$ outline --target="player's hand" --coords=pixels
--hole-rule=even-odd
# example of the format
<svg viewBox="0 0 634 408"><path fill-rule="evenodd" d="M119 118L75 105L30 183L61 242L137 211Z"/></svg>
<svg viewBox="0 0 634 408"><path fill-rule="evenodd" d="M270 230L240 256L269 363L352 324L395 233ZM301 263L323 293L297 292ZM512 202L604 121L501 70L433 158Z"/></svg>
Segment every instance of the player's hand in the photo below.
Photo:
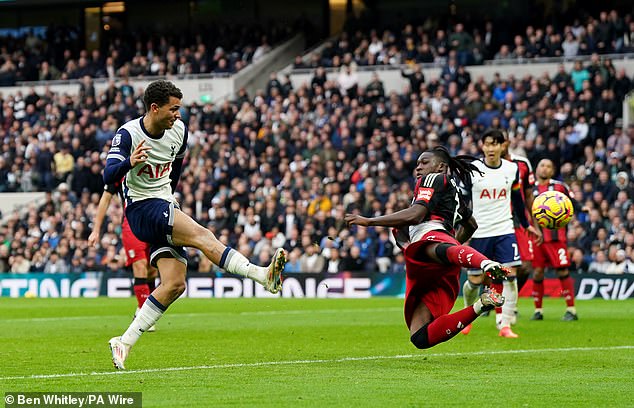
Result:
<svg viewBox="0 0 634 408"><path fill-rule="evenodd" d="M528 233L533 234L536 245L541 245L543 242L543 235L540 229L532 225L528 225L530 226L527 228Z"/></svg>
<svg viewBox="0 0 634 408"><path fill-rule="evenodd" d="M358 225L366 227L369 225L369 219L365 217L355 214L346 214L344 218L344 219L349 226L352 225Z"/></svg>
<svg viewBox="0 0 634 408"><path fill-rule="evenodd" d="M130 156L130 163L133 168L138 164L147 161L148 157L147 152L152 148L149 146L144 146L145 140L142 140L137 146Z"/></svg>
<svg viewBox="0 0 634 408"><path fill-rule="evenodd" d="M99 239L99 233L96 231L92 231L88 238L88 242L89 246L94 247L98 243Z"/></svg>

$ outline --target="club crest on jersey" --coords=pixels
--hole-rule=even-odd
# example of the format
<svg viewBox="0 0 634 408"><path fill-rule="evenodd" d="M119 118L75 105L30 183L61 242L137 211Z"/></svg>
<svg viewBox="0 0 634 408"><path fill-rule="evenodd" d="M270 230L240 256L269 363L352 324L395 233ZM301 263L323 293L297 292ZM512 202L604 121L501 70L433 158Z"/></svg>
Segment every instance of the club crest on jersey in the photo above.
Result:
<svg viewBox="0 0 634 408"><path fill-rule="evenodd" d="M416 201L423 201L428 202L431 200L434 190L433 188L420 188L417 194Z"/></svg>
<svg viewBox="0 0 634 408"><path fill-rule="evenodd" d="M491 189L484 188L486 189L483 189L480 195L480 199L490 199L497 200L506 199L507 197L507 193L506 189L501 189L499 190L495 188Z"/></svg>
<svg viewBox="0 0 634 408"><path fill-rule="evenodd" d="M175 155L175 150L176 146L174 145L172 145L170 146L171 150L171 157L174 157Z"/></svg>
<svg viewBox="0 0 634 408"><path fill-rule="evenodd" d="M151 179L156 178L160 178L169 173L171 169L171 162L168 162L164 164L157 164L153 167L151 164L147 163L137 172L137 176L141 176L144 174Z"/></svg>
<svg viewBox="0 0 634 408"><path fill-rule="evenodd" d="M112 141L112 142L111 146L114 147L119 146L121 142L121 134L117 133L114 137Z"/></svg>

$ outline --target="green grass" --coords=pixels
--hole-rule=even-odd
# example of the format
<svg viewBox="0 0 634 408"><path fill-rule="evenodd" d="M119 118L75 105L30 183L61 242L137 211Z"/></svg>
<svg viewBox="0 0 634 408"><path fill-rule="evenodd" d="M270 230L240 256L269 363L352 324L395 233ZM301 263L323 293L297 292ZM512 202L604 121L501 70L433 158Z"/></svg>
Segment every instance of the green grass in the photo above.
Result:
<svg viewBox="0 0 634 408"><path fill-rule="evenodd" d="M633 406L632 383L634 376L634 301L586 301L578 303L579 322L560 322L564 309L563 299L545 299L545 321L528 321L532 308L529 298L520 300L521 317L516 327L519 339L498 338L492 317L479 319L469 336L461 335L429 350L420 351L411 346L402 315L402 299L380 298L359 300L259 299L178 300L159 323L157 332L145 334L133 350L127 362L128 372L114 374L106 340L123 332L130 321L134 303L132 299L0 299L0 391L78 391L143 392L143 407L288 406L378 406L382 407L461 406L561 407Z"/></svg>

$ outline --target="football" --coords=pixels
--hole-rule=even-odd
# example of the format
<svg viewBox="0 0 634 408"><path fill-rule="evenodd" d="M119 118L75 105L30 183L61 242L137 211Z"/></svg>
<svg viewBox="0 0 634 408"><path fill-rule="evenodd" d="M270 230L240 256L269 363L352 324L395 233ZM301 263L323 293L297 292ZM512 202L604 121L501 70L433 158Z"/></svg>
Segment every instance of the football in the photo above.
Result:
<svg viewBox="0 0 634 408"><path fill-rule="evenodd" d="M565 227L569 223L573 216L574 210L572 202L568 196L558 191L546 191L535 198L532 207L532 213L540 227L554 230Z"/></svg>

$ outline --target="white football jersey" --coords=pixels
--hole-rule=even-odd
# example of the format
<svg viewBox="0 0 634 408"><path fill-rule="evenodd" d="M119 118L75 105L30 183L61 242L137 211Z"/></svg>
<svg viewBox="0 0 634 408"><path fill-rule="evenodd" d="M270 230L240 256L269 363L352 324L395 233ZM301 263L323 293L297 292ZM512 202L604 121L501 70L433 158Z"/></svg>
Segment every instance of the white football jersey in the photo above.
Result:
<svg viewBox="0 0 634 408"><path fill-rule="evenodd" d="M503 158L501 165L496 168L489 167L481 160L477 160L472 163L483 173L482 177L478 172L472 173L471 195L472 199L473 215L478 225L478 229L473 233L473 238L486 238L514 233L514 228L511 209L511 191L519 182L518 165Z"/></svg>
<svg viewBox="0 0 634 408"><path fill-rule="evenodd" d="M160 198L177 204L172 192L170 176L174 159L184 158L187 140L187 130L185 124L180 120L176 120L172 128L164 131L163 135L157 138L150 135L143 126L143 117L126 122L117 132L112 141L112 145L107 157L108 164L128 159L130 155L141 142L145 141L144 145L152 148L147 152L148 158L146 162L137 164L134 168L130 169L123 180L123 194L127 204L137 201L152 198Z"/></svg>

